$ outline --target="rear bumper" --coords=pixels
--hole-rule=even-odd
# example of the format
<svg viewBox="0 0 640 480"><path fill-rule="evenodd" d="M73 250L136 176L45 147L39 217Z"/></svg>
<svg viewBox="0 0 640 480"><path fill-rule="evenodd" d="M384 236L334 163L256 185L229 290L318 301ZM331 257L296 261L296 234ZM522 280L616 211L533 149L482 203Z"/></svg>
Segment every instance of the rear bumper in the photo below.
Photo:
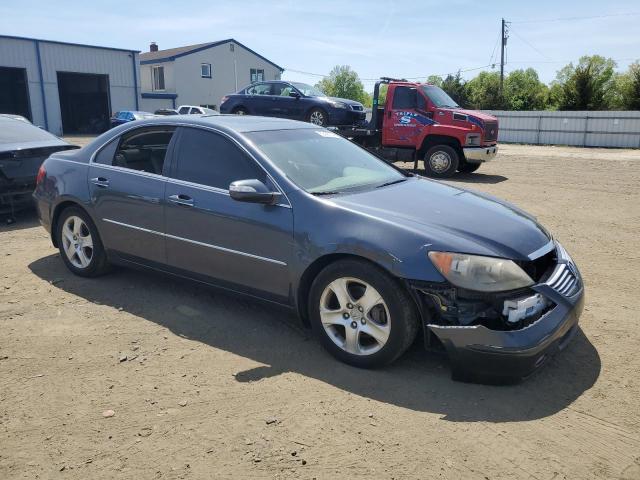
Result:
<svg viewBox="0 0 640 480"><path fill-rule="evenodd" d="M491 330L481 325L467 326L454 326L428 325L429 330L438 337L444 346L451 361L454 377L462 378L473 377L523 378L528 376L539 368L556 353L566 347L578 329L578 321L584 305L584 288L582 284L577 292L570 297L563 296L546 284L540 284L532 288L552 301L555 305L534 323L520 330L503 331Z"/></svg>
<svg viewBox="0 0 640 480"><path fill-rule="evenodd" d="M492 160L497 155L498 147L494 145L489 147L464 147L463 151L466 161L475 162L484 162Z"/></svg>
<svg viewBox="0 0 640 480"><path fill-rule="evenodd" d="M30 207L32 204L32 194L35 187L35 177L32 184L25 184L22 182L18 185L4 184L0 186L0 213L4 213L18 210Z"/></svg>

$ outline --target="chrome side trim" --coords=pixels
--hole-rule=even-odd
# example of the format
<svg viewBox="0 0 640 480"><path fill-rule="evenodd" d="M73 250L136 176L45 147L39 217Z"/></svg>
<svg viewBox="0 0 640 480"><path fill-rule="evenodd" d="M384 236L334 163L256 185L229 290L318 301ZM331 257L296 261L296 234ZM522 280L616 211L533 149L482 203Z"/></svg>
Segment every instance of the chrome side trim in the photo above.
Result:
<svg viewBox="0 0 640 480"><path fill-rule="evenodd" d="M159 174L126 168L117 166L101 164L96 163L92 163L91 166L108 170L116 171L144 177L154 178L160 180L167 180L167 177Z"/></svg>
<svg viewBox="0 0 640 480"><path fill-rule="evenodd" d="M190 239L185 238L148 229L105 218L101 219L108 223L109 223L161 236L201 246L206 247L225 252L239 255L284 266L288 263L277 260L249 253L231 249Z"/></svg>

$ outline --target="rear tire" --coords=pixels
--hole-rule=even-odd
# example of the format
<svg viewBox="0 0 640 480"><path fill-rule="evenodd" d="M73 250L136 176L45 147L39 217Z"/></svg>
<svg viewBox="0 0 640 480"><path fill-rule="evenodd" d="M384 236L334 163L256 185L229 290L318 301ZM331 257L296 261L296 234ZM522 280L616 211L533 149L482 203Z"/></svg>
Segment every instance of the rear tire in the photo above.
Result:
<svg viewBox="0 0 640 480"><path fill-rule="evenodd" d="M85 277L95 277L105 273L110 269L106 254L97 229L88 214L79 207L68 207L61 213L56 226L56 238L61 257L69 270L74 274Z"/></svg>
<svg viewBox="0 0 640 480"><path fill-rule="evenodd" d="M427 150L424 157L424 166L426 175L435 178L447 178L453 176L458 168L459 164L459 156L457 151L452 147L448 145L435 145Z"/></svg>
<svg viewBox="0 0 640 480"><path fill-rule="evenodd" d="M243 107L236 107L232 112L232 114L241 115L249 115L249 113L247 109Z"/></svg>
<svg viewBox="0 0 640 480"><path fill-rule="evenodd" d="M397 280L380 268L362 260L351 259L334 262L319 273L311 286L309 298L309 315L312 327L325 349L338 359L348 364L362 368L373 368L390 364L404 353L413 342L419 329L418 314L413 300Z"/></svg>
<svg viewBox="0 0 640 480"><path fill-rule="evenodd" d="M472 162L462 161L458 167L458 171L464 173L472 173L476 171L480 168L481 164L481 162Z"/></svg>

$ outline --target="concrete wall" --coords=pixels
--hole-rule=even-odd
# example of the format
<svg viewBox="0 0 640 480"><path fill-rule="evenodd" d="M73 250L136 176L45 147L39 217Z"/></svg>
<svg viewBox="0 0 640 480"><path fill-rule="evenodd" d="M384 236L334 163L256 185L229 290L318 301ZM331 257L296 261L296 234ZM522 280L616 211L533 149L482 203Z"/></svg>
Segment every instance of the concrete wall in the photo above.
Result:
<svg viewBox="0 0 640 480"><path fill-rule="evenodd" d="M499 118L499 142L512 143L547 144L598 147L609 147L640 148L640 111L497 111L483 111Z"/></svg>
<svg viewBox="0 0 640 480"><path fill-rule="evenodd" d="M0 66L26 68L29 87L29 94L32 113L34 123L41 126L47 126L48 130L57 135L62 135L62 125L57 78L57 72L66 72L104 74L109 75L109 91L111 112L136 109L136 98L139 104L140 80L134 85L134 76L138 77L139 60L136 52L27 39L19 39L0 36ZM41 90L37 51L38 47L40 52L44 94L47 116L45 121L45 110Z"/></svg>
<svg viewBox="0 0 640 480"><path fill-rule="evenodd" d="M234 44L234 51L231 51L229 42L217 46L177 58L173 61L168 61L141 65L142 92L152 92L151 70L154 65L165 65L165 93L177 93L176 105L214 105L218 108L222 97L250 84L250 68L264 69L264 80L271 80L280 79L281 70L238 44ZM212 78L201 78L201 63L211 63L212 73Z"/></svg>

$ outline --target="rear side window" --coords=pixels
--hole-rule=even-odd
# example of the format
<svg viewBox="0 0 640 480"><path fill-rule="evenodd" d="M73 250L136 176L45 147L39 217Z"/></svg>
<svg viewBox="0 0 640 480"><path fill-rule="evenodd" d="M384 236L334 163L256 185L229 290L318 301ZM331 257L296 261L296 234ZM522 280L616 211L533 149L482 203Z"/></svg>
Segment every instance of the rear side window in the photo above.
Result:
<svg viewBox="0 0 640 480"><path fill-rule="evenodd" d="M162 174L167 150L175 129L175 127L168 126L164 127L142 128L126 133L103 148L94 159L95 163L115 166L128 169L158 174Z"/></svg>
<svg viewBox="0 0 640 480"><path fill-rule="evenodd" d="M176 151L177 164L173 177L178 179L212 187L228 190L230 183L237 180L251 179L266 180L266 174L251 158L232 141L217 133L193 128L184 128L181 132Z"/></svg>
<svg viewBox="0 0 640 480"><path fill-rule="evenodd" d="M180 107L179 111L179 114L188 114L189 112L190 107Z"/></svg>
<svg viewBox="0 0 640 480"><path fill-rule="evenodd" d="M246 89L246 94L249 95L271 95L271 84L257 84Z"/></svg>
<svg viewBox="0 0 640 480"><path fill-rule="evenodd" d="M392 109L412 109L416 108L417 104L417 89L414 87L410 87L400 86L395 88Z"/></svg>
<svg viewBox="0 0 640 480"><path fill-rule="evenodd" d="M190 113L193 114L201 114L202 112L199 108L195 107L192 107Z"/></svg>

